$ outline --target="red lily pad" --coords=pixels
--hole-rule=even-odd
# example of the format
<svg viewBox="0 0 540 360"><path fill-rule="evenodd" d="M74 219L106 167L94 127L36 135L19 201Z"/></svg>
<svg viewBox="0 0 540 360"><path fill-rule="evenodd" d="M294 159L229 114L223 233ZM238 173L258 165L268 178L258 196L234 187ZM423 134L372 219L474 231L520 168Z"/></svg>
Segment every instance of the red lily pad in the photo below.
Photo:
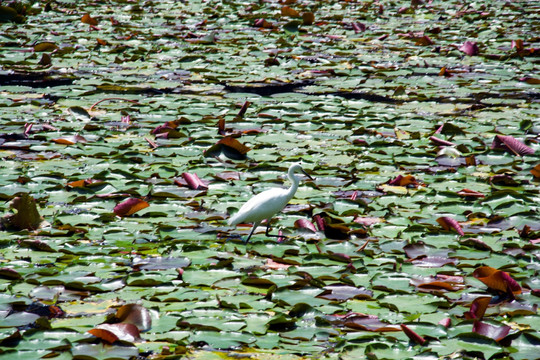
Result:
<svg viewBox="0 0 540 360"><path fill-rule="evenodd" d="M479 48L476 42L466 41L464 44L459 47L459 50L463 52L467 55L469 56L473 56L478 55L479 51Z"/></svg>
<svg viewBox="0 0 540 360"><path fill-rule="evenodd" d="M129 342L135 342L140 340L140 334L139 330L136 325L130 324L118 323L116 324L102 324L98 325L93 329L89 330L88 333L92 334L105 342L111 344L119 340Z"/></svg>
<svg viewBox="0 0 540 360"><path fill-rule="evenodd" d="M498 342L502 340L510 333L511 327L505 325L501 326L497 326L486 323L479 321L474 321L472 332L485 336L494 340Z"/></svg>
<svg viewBox="0 0 540 360"><path fill-rule="evenodd" d="M143 209L149 206L147 202L141 199L135 198L130 198L116 205L113 210L116 215L121 217L125 217L134 214L134 213Z"/></svg>
<svg viewBox="0 0 540 360"><path fill-rule="evenodd" d="M507 273L503 271L487 266L483 266L474 270L473 276L482 282L486 285L491 289L502 292L506 293L510 293L515 295L521 293L521 286Z"/></svg>
<svg viewBox="0 0 540 360"><path fill-rule="evenodd" d="M529 147L519 140L511 136L496 135L492 143L491 148L494 149L501 149L512 153L517 156L521 156L533 154L535 151Z"/></svg>
<svg viewBox="0 0 540 360"><path fill-rule="evenodd" d="M470 320L471 319L476 319L480 320L484 316L485 312L489 305L492 298L490 297L479 297L475 299L474 299L472 303L471 304L470 310L464 313L465 318Z"/></svg>
<svg viewBox="0 0 540 360"><path fill-rule="evenodd" d="M442 226L444 230L449 231L453 230L462 236L465 235L465 234L462 229L458 222L456 220L449 217L441 217L436 220L441 226Z"/></svg>
<svg viewBox="0 0 540 360"><path fill-rule="evenodd" d="M404 324L401 324L400 327L410 340L420 345L424 345L425 344L427 340L421 336Z"/></svg>

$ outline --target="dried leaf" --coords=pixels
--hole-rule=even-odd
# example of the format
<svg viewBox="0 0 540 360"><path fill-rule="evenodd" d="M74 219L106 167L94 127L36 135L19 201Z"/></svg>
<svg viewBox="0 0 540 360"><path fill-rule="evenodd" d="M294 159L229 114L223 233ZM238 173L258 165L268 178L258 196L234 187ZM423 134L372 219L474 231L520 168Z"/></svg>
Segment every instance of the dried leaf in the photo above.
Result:
<svg viewBox="0 0 540 360"><path fill-rule="evenodd" d="M133 214L138 211L143 209L149 206L147 202L141 199L135 198L130 198L116 205L113 210L116 215L122 217L128 216Z"/></svg>

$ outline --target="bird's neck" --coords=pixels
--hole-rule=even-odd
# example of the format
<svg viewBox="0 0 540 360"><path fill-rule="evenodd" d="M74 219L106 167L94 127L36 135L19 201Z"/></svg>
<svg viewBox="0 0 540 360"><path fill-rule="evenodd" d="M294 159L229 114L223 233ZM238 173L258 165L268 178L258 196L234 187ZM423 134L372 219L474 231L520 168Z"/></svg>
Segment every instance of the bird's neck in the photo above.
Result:
<svg viewBox="0 0 540 360"><path fill-rule="evenodd" d="M292 183L290 188L289 188L287 196L289 200L292 199L298 188L299 184L299 178L294 175L294 173L290 172L288 175L289 179L291 182Z"/></svg>

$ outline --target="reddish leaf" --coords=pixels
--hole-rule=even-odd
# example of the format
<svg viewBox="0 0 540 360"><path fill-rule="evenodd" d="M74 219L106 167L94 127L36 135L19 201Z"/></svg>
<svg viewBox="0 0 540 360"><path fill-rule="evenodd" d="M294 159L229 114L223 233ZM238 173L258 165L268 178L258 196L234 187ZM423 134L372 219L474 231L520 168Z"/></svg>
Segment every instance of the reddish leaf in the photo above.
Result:
<svg viewBox="0 0 540 360"><path fill-rule="evenodd" d="M457 291L461 290L465 288L464 280L463 277L457 276L452 276L438 275L434 277L432 277L411 279L410 283L418 288L419 291L425 292L429 292L432 290L441 291L439 290L453 291Z"/></svg>
<svg viewBox="0 0 540 360"><path fill-rule="evenodd" d="M359 288L351 286L341 285L331 285L325 287L323 292L315 297L335 301L342 301L350 299L369 299L373 296L373 292L364 288Z"/></svg>
<svg viewBox="0 0 540 360"><path fill-rule="evenodd" d="M122 306L117 310L116 317L121 323L126 324L132 324L136 326L139 331L146 331L150 329L152 325L150 314L148 310L142 306L137 304L128 304Z"/></svg>
<svg viewBox="0 0 540 360"><path fill-rule="evenodd" d="M103 183L103 181L90 178L89 179L79 180L67 183L67 186L74 188L79 187L87 187L89 186L98 184Z"/></svg>
<svg viewBox="0 0 540 360"><path fill-rule="evenodd" d="M456 146L456 144L449 141L444 140L434 136L431 136L429 139L433 142L438 145L445 146Z"/></svg>
<svg viewBox="0 0 540 360"><path fill-rule="evenodd" d="M355 33L357 33L364 32L366 29L367 28L365 24L363 23L351 23L351 25Z"/></svg>
<svg viewBox="0 0 540 360"><path fill-rule="evenodd" d="M128 342L135 342L140 340L140 333L137 327L132 324L128 324L118 323L116 324L101 324L96 326L95 328L88 331L91 334L110 344L114 343L116 341L120 340Z"/></svg>
<svg viewBox="0 0 540 360"><path fill-rule="evenodd" d="M487 266L483 266L478 268L473 272L473 276L482 282L486 285L491 289L499 291L506 293L519 294L521 293L521 288L519 284L507 273L503 271Z"/></svg>
<svg viewBox="0 0 540 360"><path fill-rule="evenodd" d="M181 138L186 137L186 135L176 130L180 124L186 124L184 117L176 120L167 122L163 124L158 126L150 132L157 137L166 138L166 139L173 138Z"/></svg>
<svg viewBox="0 0 540 360"><path fill-rule="evenodd" d="M461 190L456 193L457 194L464 197L470 197L481 198L485 197L485 195L479 192L465 188Z"/></svg>
<svg viewBox="0 0 540 360"><path fill-rule="evenodd" d="M23 276L16 271L10 268L0 268L0 278L15 280L16 279L21 279L22 277Z"/></svg>
<svg viewBox="0 0 540 360"><path fill-rule="evenodd" d="M486 323L479 321L475 321L473 325L472 332L488 337L498 342L505 338L509 333L512 327L504 325L499 327Z"/></svg>
<svg viewBox="0 0 540 360"><path fill-rule="evenodd" d="M514 49L514 48L519 52L524 50L523 40L522 39L518 39L516 40L512 40L511 44L511 48Z"/></svg>
<svg viewBox="0 0 540 360"><path fill-rule="evenodd" d="M227 181L234 180L238 180L240 179L240 175L238 172L234 171L224 171L226 172L219 173L214 175L215 178L220 180Z"/></svg>
<svg viewBox="0 0 540 360"><path fill-rule="evenodd" d="M69 136L62 138L52 139L53 142L64 145L73 145L76 143L87 143L87 141L83 136L77 135L73 135L75 136Z"/></svg>
<svg viewBox="0 0 540 360"><path fill-rule="evenodd" d="M302 12L302 17L303 25L307 25L305 26L311 25L314 23L315 19L314 13L312 12L304 12L303 14Z"/></svg>
<svg viewBox="0 0 540 360"><path fill-rule="evenodd" d="M318 232L314 224L308 220L304 219L297 219L294 224L295 228L306 229L311 231L314 233Z"/></svg>
<svg viewBox="0 0 540 360"><path fill-rule="evenodd" d="M251 104L249 101L245 101L240 110L236 117L238 117L242 118L245 114L248 108Z"/></svg>
<svg viewBox="0 0 540 360"><path fill-rule="evenodd" d="M135 198L130 198L116 205L113 210L116 215L122 217L128 216L133 214L138 211L143 209L149 206L147 202L141 199Z"/></svg>
<svg viewBox="0 0 540 360"><path fill-rule="evenodd" d="M225 137L218 142L218 143L229 147L234 149L240 153L242 154L246 154L250 149L250 148L244 145L234 138L230 137Z"/></svg>
<svg viewBox="0 0 540 360"><path fill-rule="evenodd" d="M313 216L313 220L317 226L318 230L320 231L324 231L325 229L325 221L323 217L324 214L317 214Z"/></svg>
<svg viewBox="0 0 540 360"><path fill-rule="evenodd" d="M451 325L451 319L449 318L445 318L441 320L437 323L447 328L449 328Z"/></svg>
<svg viewBox="0 0 540 360"><path fill-rule="evenodd" d="M540 83L540 78L524 77L523 77L519 79L520 81L525 82L528 84L533 85L539 85Z"/></svg>
<svg viewBox="0 0 540 360"><path fill-rule="evenodd" d="M464 44L459 47L459 50L465 53L466 55L471 56L477 55L479 53L479 49L477 44L476 42L466 41Z"/></svg>
<svg viewBox="0 0 540 360"><path fill-rule="evenodd" d="M281 8L281 15L285 17L300 17L300 13L286 5Z"/></svg>
<svg viewBox="0 0 540 360"><path fill-rule="evenodd" d="M428 256L424 257L421 257L423 258L413 260L412 263L417 266L424 267L434 268L438 268L448 264L457 264L458 261L455 259L436 256Z"/></svg>
<svg viewBox="0 0 540 360"><path fill-rule="evenodd" d="M540 179L540 164L539 164L534 167L534 168L530 170L531 173L537 181L538 180Z"/></svg>
<svg viewBox="0 0 540 360"><path fill-rule="evenodd" d="M414 176L410 175L402 176L403 175L398 175L397 177L387 182L388 185L395 186L412 187L416 188L419 186L425 186L425 184L420 183L416 180Z"/></svg>
<svg viewBox="0 0 540 360"><path fill-rule="evenodd" d="M378 332L401 331L397 326L381 322L376 315L369 315L359 314L353 316L347 317L344 322L344 326L355 329L369 331Z"/></svg>
<svg viewBox="0 0 540 360"><path fill-rule="evenodd" d="M516 156L520 156L532 154L535 152L534 150L512 136L496 135L491 146L492 149L502 149L510 152L516 155Z"/></svg>
<svg viewBox="0 0 540 360"><path fill-rule="evenodd" d="M98 25L98 21L94 18L92 18L88 13L82 16L84 17L81 18L81 22L91 25L96 26Z"/></svg>
<svg viewBox="0 0 540 360"><path fill-rule="evenodd" d="M271 259L267 259L265 265L262 267L266 269L277 270L284 270L288 269L291 265L292 264L285 264L278 262L275 261Z"/></svg>
<svg viewBox="0 0 540 360"><path fill-rule="evenodd" d="M457 221L456 220L449 217L441 217L436 220L443 228L443 229L447 231L454 230L461 236L465 235L461 227Z"/></svg>
<svg viewBox="0 0 540 360"><path fill-rule="evenodd" d="M271 23L264 19L256 19L254 22L254 26L257 27L268 29L271 29L275 27L274 24Z"/></svg>
<svg viewBox="0 0 540 360"><path fill-rule="evenodd" d="M186 182L190 189L195 190L204 190L208 189L208 187L196 174L182 173L182 177Z"/></svg>
<svg viewBox="0 0 540 360"><path fill-rule="evenodd" d="M472 303L471 304L470 310L464 313L465 318L469 320L474 319L481 320L483 317L488 306L489 305L492 298L490 297L479 297L475 299L474 299Z"/></svg>
<svg viewBox="0 0 540 360"><path fill-rule="evenodd" d="M426 339L419 335L404 324L400 324L401 328L410 340L420 345L424 345L426 343Z"/></svg>
<svg viewBox="0 0 540 360"><path fill-rule="evenodd" d="M370 226L379 223L384 222L384 220L383 218L373 217L363 217L357 216L353 221L360 224L366 226Z"/></svg>

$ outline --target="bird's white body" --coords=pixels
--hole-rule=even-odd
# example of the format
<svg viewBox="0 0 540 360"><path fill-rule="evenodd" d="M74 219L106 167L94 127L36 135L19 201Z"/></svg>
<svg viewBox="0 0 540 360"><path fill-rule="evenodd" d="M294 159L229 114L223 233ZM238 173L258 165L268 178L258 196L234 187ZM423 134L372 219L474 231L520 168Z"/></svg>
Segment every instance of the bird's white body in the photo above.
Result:
<svg viewBox="0 0 540 360"><path fill-rule="evenodd" d="M265 219L269 222L272 217L277 213L282 210L293 197L298 188L299 182L299 178L295 176L295 172L300 171L305 173L299 164L292 164L288 171L288 177L292 184L289 189L276 188L268 190L256 195L244 204L237 213L228 220L228 225L236 225L242 223L253 223L253 227L251 232L246 241L250 239L257 226Z"/></svg>
<svg viewBox="0 0 540 360"><path fill-rule="evenodd" d="M276 189L270 189L258 194L245 203L237 213L229 219L228 224L231 225L236 225L242 223L254 223L259 224L262 220L270 218L283 209L291 199L294 194L292 194L286 189L274 188Z"/></svg>

